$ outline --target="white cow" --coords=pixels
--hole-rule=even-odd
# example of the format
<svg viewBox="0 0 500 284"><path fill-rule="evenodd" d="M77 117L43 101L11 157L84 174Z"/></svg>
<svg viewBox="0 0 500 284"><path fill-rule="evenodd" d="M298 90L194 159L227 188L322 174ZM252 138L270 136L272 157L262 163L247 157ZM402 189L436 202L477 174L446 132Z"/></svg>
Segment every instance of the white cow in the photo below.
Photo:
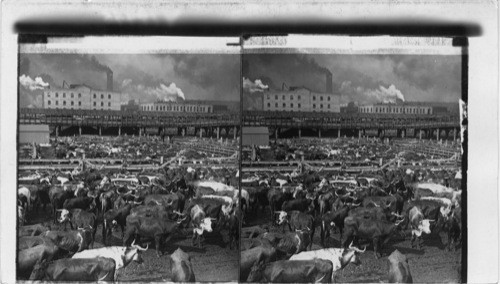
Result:
<svg viewBox="0 0 500 284"><path fill-rule="evenodd" d="M135 244L135 239L130 247L118 246L106 247L81 251L74 254L72 258L83 259L93 259L99 257L103 257L110 258L114 259L116 267L115 268L115 280L117 275L118 269L126 267L130 262L135 261L141 264L143 261L140 252L148 250L148 245L145 249Z"/></svg>
<svg viewBox="0 0 500 284"><path fill-rule="evenodd" d="M332 283L334 282L335 272L342 269L350 263L353 263L357 265L361 263L357 254L358 253L362 253L366 251L366 247L362 250L352 246L352 242L348 249L340 248L328 248L316 250L308 251L304 251L300 253L293 255L289 260L307 260L320 259L327 260L331 261L333 266L332 273Z"/></svg>
<svg viewBox="0 0 500 284"><path fill-rule="evenodd" d="M26 197L27 201L27 208L25 208L25 211L26 213L31 206L31 194L30 190L26 187L23 186L18 189L18 195L20 195Z"/></svg>

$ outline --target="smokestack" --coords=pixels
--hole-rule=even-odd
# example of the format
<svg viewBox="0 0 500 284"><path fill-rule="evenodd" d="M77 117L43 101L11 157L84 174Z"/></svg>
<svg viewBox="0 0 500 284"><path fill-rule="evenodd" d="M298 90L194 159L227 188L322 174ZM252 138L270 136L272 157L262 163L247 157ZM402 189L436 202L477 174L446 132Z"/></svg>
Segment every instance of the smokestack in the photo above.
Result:
<svg viewBox="0 0 500 284"><path fill-rule="evenodd" d="M333 93L332 80L332 73L328 70L327 69L325 73L326 79L326 93Z"/></svg>
<svg viewBox="0 0 500 284"><path fill-rule="evenodd" d="M110 69L107 73L107 90L112 92L113 90L113 73Z"/></svg>

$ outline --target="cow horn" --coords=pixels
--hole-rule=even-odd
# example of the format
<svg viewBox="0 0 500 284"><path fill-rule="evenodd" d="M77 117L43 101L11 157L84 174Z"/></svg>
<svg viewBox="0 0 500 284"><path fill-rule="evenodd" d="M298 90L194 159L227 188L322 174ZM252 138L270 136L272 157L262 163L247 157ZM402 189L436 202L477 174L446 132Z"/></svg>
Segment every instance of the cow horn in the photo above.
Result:
<svg viewBox="0 0 500 284"><path fill-rule="evenodd" d="M143 248L138 245L135 245L132 247L136 248L141 251L147 251L149 246L149 242L146 247L147 248Z"/></svg>
<svg viewBox="0 0 500 284"><path fill-rule="evenodd" d="M401 221L396 221L395 224L397 226L406 219L405 218L404 216L403 219L399 220Z"/></svg>
<svg viewBox="0 0 500 284"><path fill-rule="evenodd" d="M131 247L134 247L135 243L135 239L134 239L131 245Z"/></svg>
<svg viewBox="0 0 500 284"><path fill-rule="evenodd" d="M189 216L185 216L184 218L177 221L177 224L181 224L184 220L187 220L185 219Z"/></svg>

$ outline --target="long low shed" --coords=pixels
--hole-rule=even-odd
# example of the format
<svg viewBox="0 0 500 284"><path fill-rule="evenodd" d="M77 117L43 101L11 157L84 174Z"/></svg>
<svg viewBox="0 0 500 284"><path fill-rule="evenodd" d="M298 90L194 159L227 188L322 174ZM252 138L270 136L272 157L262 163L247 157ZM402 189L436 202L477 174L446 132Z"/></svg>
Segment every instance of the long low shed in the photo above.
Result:
<svg viewBox="0 0 500 284"><path fill-rule="evenodd" d="M257 145L268 146L269 144L269 131L268 127L243 127L242 130L242 145L245 146Z"/></svg>
<svg viewBox="0 0 500 284"><path fill-rule="evenodd" d="M22 144L27 143L31 143L44 144L49 143L49 139L50 133L48 125L19 124L19 143Z"/></svg>

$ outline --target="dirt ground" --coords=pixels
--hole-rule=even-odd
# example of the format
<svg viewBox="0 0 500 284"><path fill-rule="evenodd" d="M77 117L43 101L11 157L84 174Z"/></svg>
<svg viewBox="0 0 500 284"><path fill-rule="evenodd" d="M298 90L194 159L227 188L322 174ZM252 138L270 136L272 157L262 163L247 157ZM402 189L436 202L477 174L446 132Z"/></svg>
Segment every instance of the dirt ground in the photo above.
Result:
<svg viewBox="0 0 500 284"><path fill-rule="evenodd" d="M361 264L358 266L350 264L337 274L336 278L337 282L344 283L373 283L388 282L389 262L387 258L393 251L397 249L407 257L414 283L461 283L459 270L461 261L461 248L455 251L447 252L442 245L440 235L430 235L424 236L424 242L421 250L410 248L409 231L406 231L406 240L401 236L397 236L381 249L382 257L378 259L374 257L373 248L368 242L361 242L359 247L363 248L365 244L368 245L366 252L360 255ZM271 224L269 221L269 210L267 207L265 211L257 214L248 214L251 218L247 219L245 226L251 226L261 224ZM327 247L340 247L340 234L336 233L331 236L327 243ZM312 249L321 249L320 240L320 228L318 227L315 233ZM271 227L271 231L276 232L281 232L281 227Z"/></svg>
<svg viewBox="0 0 500 284"><path fill-rule="evenodd" d="M206 234L202 250L191 245L191 237L192 231L188 230L184 230L185 236L177 235L166 244L164 246L164 254L159 258L157 257L154 246L154 240L145 240L139 244L144 247L149 243L149 249L142 254L143 264L133 262L118 272L117 281L161 282L170 280L170 258L167 256L172 253L179 247L190 256L197 282L220 282L237 281L239 268L239 249L230 250L227 244L228 240L227 230L216 231ZM31 222L26 225L47 221L49 220L49 209L45 214L30 215ZM122 246L120 229L114 231L111 240L108 238L108 245ZM100 224L96 234L96 239L95 248L102 247L102 228Z"/></svg>

